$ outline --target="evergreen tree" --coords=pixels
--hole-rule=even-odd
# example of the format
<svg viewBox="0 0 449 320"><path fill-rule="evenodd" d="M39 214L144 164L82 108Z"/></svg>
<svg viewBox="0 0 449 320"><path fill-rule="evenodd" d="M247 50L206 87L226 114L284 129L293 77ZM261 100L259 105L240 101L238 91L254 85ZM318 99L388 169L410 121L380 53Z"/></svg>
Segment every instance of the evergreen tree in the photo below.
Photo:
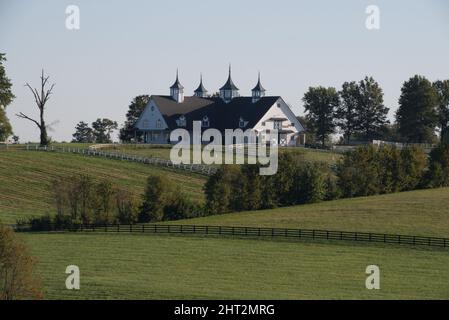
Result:
<svg viewBox="0 0 449 320"><path fill-rule="evenodd" d="M126 115L126 120L124 126L120 130L119 138L123 142L129 142L136 137L138 139L140 139L142 134L135 132L135 127L134 127L138 120L146 105L148 104L150 97L149 95L139 95L133 99L130 105L129 104L129 109Z"/></svg>
<svg viewBox="0 0 449 320"><path fill-rule="evenodd" d="M88 124L82 121L81 121L76 125L75 129L75 133L71 136L73 136L73 138L72 142L87 143L91 143L95 142L95 139L92 128L90 128Z"/></svg>
<svg viewBox="0 0 449 320"><path fill-rule="evenodd" d="M436 109L438 102L438 95L436 89L425 77L416 75L404 83L401 91L401 95L399 101L399 108L396 114L396 118L399 128L399 132L407 142L422 143L429 143L433 142L435 135L435 129L438 119Z"/></svg>

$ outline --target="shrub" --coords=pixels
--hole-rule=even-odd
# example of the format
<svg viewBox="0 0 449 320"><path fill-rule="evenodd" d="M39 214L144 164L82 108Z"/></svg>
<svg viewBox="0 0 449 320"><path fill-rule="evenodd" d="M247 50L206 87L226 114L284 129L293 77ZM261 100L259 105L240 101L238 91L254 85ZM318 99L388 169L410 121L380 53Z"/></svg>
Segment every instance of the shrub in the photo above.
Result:
<svg viewBox="0 0 449 320"><path fill-rule="evenodd" d="M16 237L13 230L0 224L0 300L38 299L42 298L42 291L40 285L34 277L33 269L34 261L30 256L23 242Z"/></svg>
<svg viewBox="0 0 449 320"><path fill-rule="evenodd" d="M164 208L163 220L176 220L192 218L199 215L199 206L194 202L190 200L183 194L177 192L176 195L169 202Z"/></svg>
<svg viewBox="0 0 449 320"><path fill-rule="evenodd" d="M378 164L375 157L376 151L373 146L363 146L345 154L343 160L338 163L337 168L338 184L343 197L347 197L364 196L378 194L380 191L379 173Z"/></svg>
<svg viewBox="0 0 449 320"><path fill-rule="evenodd" d="M115 192L116 211L116 219L119 223L128 224L132 224L138 221L139 209L139 204L135 197L132 193L125 189L117 188Z"/></svg>
<svg viewBox="0 0 449 320"><path fill-rule="evenodd" d="M167 200L171 191L170 186L167 181L160 176L148 176L147 182L142 204L140 210L138 221L141 222L149 222L160 221L163 219L164 209L167 203Z"/></svg>
<svg viewBox="0 0 449 320"><path fill-rule="evenodd" d="M326 165L318 162L306 163L298 167L294 176L295 182L292 188L293 192L294 202L296 204L315 203L326 199L327 196L332 197L328 195L329 171Z"/></svg>
<svg viewBox="0 0 449 320"><path fill-rule="evenodd" d="M425 181L425 185L428 187L438 187L449 186L449 143L441 143L437 148L433 149L430 155L430 159L429 170L426 176Z"/></svg>
<svg viewBox="0 0 449 320"><path fill-rule="evenodd" d="M398 179L399 191L404 191L413 190L417 188L422 184L425 172L428 165L428 158L423 149L417 147L411 146L413 147L407 147L401 150L400 154L401 160L401 167L400 174L397 175Z"/></svg>
<svg viewBox="0 0 449 320"><path fill-rule="evenodd" d="M216 173L209 177L209 178L205 185L204 189L206 200L205 211L209 214L219 214L229 212L230 208L231 197L232 187L235 183L236 177L238 177L239 171L238 167L230 166L226 165L219 168Z"/></svg>

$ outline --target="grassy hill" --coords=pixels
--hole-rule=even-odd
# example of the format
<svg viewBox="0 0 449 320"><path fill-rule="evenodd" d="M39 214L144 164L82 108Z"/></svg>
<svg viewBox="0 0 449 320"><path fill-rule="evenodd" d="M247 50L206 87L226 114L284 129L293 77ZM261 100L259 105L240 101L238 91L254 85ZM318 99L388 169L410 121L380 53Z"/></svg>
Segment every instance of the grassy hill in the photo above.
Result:
<svg viewBox="0 0 449 320"><path fill-rule="evenodd" d="M243 212L178 221L172 223L177 224L220 225L295 228L371 232L449 237L449 187L440 189L422 190L385 195L338 200L307 205L296 206L267 210Z"/></svg>
<svg viewBox="0 0 449 320"><path fill-rule="evenodd" d="M128 145L113 145L102 148L102 150L108 151L119 152L129 154L135 154L140 156L155 157L166 159L170 158L171 145L136 145L130 144ZM334 152L320 150L300 148L288 148L283 147L279 148L279 153L294 153L299 161L318 161L325 162L330 164L335 163L342 157L342 155Z"/></svg>
<svg viewBox="0 0 449 320"><path fill-rule="evenodd" d="M205 237L115 234L22 234L38 261L37 272L43 280L46 299L292 299L449 299L447 287L449 275L446 271L449 263L449 251L437 249L359 244L314 243ZM65 268L72 264L78 265L81 273L81 291L70 291L65 289ZM381 290L369 290L365 289L366 267L372 264L379 265L381 272Z"/></svg>
<svg viewBox="0 0 449 320"><path fill-rule="evenodd" d="M204 200L202 189L206 179L201 176L137 163L71 154L16 150L12 148L8 150L0 150L0 220L6 223L14 223L18 217L42 214L46 212L53 212L53 208L51 195L48 190L52 180L59 176L68 177L78 173L87 173L99 179L106 178L137 193L143 193L146 178L151 174L158 174L162 175L176 184L183 186L183 190L193 199L200 201Z"/></svg>

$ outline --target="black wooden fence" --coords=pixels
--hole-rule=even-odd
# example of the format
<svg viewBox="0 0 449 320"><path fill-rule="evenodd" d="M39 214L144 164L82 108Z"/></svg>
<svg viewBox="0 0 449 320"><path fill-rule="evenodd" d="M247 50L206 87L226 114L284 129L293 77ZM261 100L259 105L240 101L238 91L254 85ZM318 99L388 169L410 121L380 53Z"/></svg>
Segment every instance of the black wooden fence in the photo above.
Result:
<svg viewBox="0 0 449 320"><path fill-rule="evenodd" d="M371 242L393 244L418 245L422 246L445 247L449 247L449 239L444 238L402 235L340 231L301 229L252 227L228 226L181 225L155 224L112 224L96 225L92 224L86 225L76 225L69 227L59 227L52 224L35 227L28 225L15 226L17 232L52 232L57 231L74 232L137 233L168 234L182 234L215 235L247 237L262 237L300 239L334 240L360 242Z"/></svg>

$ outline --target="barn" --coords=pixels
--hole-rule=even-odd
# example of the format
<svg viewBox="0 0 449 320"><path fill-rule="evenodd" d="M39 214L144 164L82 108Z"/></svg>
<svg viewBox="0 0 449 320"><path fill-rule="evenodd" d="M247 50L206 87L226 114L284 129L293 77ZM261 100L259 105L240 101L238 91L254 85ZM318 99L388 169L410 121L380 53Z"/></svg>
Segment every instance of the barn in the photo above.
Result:
<svg viewBox="0 0 449 320"><path fill-rule="evenodd" d="M227 129L238 129L253 131L261 141L265 140L264 132L270 129L278 129L278 141L281 146L296 146L305 144L305 130L288 105L280 96L267 96L265 88L261 85L260 74L256 85L252 90L250 96L240 96L238 87L233 83L230 67L227 81L219 90L219 94L209 96L201 77L199 85L192 96L184 96L184 88L181 84L177 72L175 82L170 88L170 95L153 95L142 113L135 126L136 132L143 135L143 142L153 144L170 144L170 132L181 127L191 132L193 128L193 121L201 121L202 131L213 127L223 133Z"/></svg>

